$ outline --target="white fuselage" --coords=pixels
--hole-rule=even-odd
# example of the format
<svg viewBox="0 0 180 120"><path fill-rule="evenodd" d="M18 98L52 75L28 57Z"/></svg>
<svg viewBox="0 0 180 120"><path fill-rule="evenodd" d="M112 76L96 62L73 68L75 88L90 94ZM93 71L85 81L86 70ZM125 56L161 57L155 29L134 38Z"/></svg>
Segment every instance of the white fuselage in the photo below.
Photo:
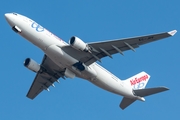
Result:
<svg viewBox="0 0 180 120"><path fill-rule="evenodd" d="M42 50L43 50L46 55L55 63L60 67L63 68L67 68L73 72L76 76L87 80L99 87L106 90L114 93L117 94L131 98L135 98L138 96L134 96L133 91L132 93L132 88L118 78L114 75L98 64L96 63L90 64L92 65L87 66L86 70L81 72L76 70L71 66L75 63L79 61L69 55L61 49L61 47L69 45L61 39L56 36L38 24L32 20L24 16L17 14L10 13L5 15L8 22L11 26L11 27L16 26L22 31L19 34L38 47ZM97 76L92 75L88 70L91 70L91 72L95 72Z"/></svg>

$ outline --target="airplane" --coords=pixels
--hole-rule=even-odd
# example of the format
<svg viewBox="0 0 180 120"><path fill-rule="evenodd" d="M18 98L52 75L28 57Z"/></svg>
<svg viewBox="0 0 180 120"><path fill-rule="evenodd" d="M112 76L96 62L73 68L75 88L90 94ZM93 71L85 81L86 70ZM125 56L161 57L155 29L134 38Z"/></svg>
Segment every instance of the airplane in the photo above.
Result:
<svg viewBox="0 0 180 120"><path fill-rule="evenodd" d="M101 88L110 92L123 96L123 98L119 106L123 110L137 100L145 101L145 97L157 93L169 90L167 87L163 87L145 88L145 87L151 77L144 71L125 80L121 80L110 72L97 63L101 62L101 58L103 58L107 56L111 58L113 54L119 53L124 55L123 51L130 50L135 51L135 48L137 48L141 45L155 41L175 35L177 31L173 30L169 32L165 32L156 34L142 36L129 38L103 41L98 42L86 43L82 40L76 36L70 37L69 44L64 41L46 29L36 22L29 18L25 16L12 12L14 13L6 13L5 18L11 27L13 31L14 31L42 50L44 53L44 57L41 64L39 64L34 60L30 58L25 59L24 66L30 70L36 73L35 78L26 96L31 99L33 99L40 93L44 90L49 91L49 86L55 87L54 82L59 82L59 78L63 79L76 77L84 79Z"/></svg>

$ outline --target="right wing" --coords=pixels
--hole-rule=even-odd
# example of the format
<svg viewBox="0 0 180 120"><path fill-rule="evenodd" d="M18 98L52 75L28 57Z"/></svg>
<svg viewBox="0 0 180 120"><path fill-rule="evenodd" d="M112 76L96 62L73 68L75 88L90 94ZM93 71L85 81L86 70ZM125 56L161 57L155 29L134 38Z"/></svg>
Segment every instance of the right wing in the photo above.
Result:
<svg viewBox="0 0 180 120"><path fill-rule="evenodd" d="M64 70L63 68L59 68L50 58L45 55L44 56L43 60L41 64L41 68L40 72L37 73L35 78L26 96L31 99L34 99L38 94L44 90L50 91L49 90L49 86L53 86L54 88L54 84L53 84L55 81L60 82L57 80L61 77L64 77ZM44 71L43 69L44 67Z"/></svg>

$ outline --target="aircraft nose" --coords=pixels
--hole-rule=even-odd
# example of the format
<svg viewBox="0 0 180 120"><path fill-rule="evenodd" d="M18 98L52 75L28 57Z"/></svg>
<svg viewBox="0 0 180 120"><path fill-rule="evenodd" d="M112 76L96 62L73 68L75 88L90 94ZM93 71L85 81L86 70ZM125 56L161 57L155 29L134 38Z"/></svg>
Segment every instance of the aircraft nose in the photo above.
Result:
<svg viewBox="0 0 180 120"><path fill-rule="evenodd" d="M10 16L9 12L8 14L7 12L5 15L6 20L8 20Z"/></svg>
<svg viewBox="0 0 180 120"><path fill-rule="evenodd" d="M14 21L13 15L11 13L7 13L3 16L5 16L5 18L10 25L12 26Z"/></svg>

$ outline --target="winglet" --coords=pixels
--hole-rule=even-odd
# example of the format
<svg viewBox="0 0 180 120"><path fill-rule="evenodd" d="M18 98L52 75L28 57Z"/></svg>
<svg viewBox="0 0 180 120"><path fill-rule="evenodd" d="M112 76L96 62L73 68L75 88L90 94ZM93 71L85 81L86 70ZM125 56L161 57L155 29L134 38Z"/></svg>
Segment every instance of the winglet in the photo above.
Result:
<svg viewBox="0 0 180 120"><path fill-rule="evenodd" d="M176 34L177 30L174 30L167 33L170 35L173 36Z"/></svg>

